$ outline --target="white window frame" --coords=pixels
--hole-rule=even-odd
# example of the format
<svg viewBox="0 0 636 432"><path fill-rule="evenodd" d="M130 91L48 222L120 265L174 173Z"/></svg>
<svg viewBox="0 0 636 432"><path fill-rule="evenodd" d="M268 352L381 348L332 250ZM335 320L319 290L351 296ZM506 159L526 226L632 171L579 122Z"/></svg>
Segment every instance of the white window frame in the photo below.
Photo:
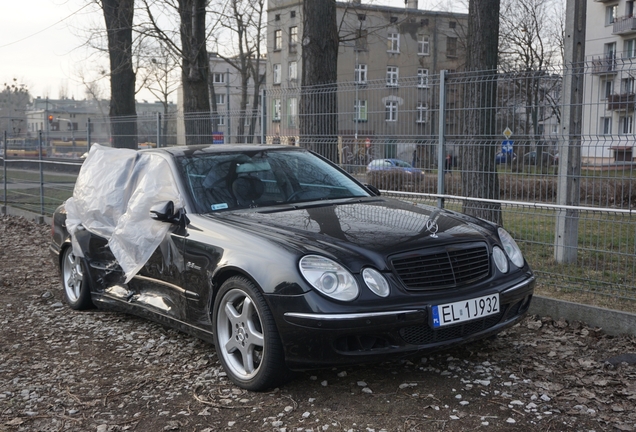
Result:
<svg viewBox="0 0 636 432"><path fill-rule="evenodd" d="M368 109L367 100L358 100L354 102L354 121L361 122L368 121Z"/></svg>
<svg viewBox="0 0 636 432"><path fill-rule="evenodd" d="M296 80L298 79L298 75L297 70L298 70L297 65L297 61L290 61L288 65L288 76L290 80Z"/></svg>
<svg viewBox="0 0 636 432"><path fill-rule="evenodd" d="M218 118L218 126L225 126L225 116L223 115L218 115L217 120Z"/></svg>
<svg viewBox="0 0 636 432"><path fill-rule="evenodd" d="M623 116L619 117L619 134L622 135L627 135L632 134L633 128L633 116L629 115L627 116Z"/></svg>
<svg viewBox="0 0 636 432"><path fill-rule="evenodd" d="M281 118L281 99L273 99L272 110L272 121L279 122L280 122Z"/></svg>
<svg viewBox="0 0 636 432"><path fill-rule="evenodd" d="M387 52L395 53L399 53L400 51L400 34L397 32L389 32L387 38Z"/></svg>
<svg viewBox="0 0 636 432"><path fill-rule="evenodd" d="M221 84L225 83L225 73L220 73L214 72L213 75L213 83L216 84Z"/></svg>
<svg viewBox="0 0 636 432"><path fill-rule="evenodd" d="M611 5L606 7L606 11L605 22L606 26L614 25L612 24L617 21L618 15L618 4L614 4L616 5Z"/></svg>
<svg viewBox="0 0 636 432"><path fill-rule="evenodd" d="M278 29L274 31L274 51L278 51L282 49L282 29Z"/></svg>
<svg viewBox="0 0 636 432"><path fill-rule="evenodd" d="M218 105L225 105L226 95L222 93L215 93L216 103Z"/></svg>
<svg viewBox="0 0 636 432"><path fill-rule="evenodd" d="M426 56L430 55L430 47L429 36L427 35L419 35L418 38L418 55L422 56Z"/></svg>
<svg viewBox="0 0 636 432"><path fill-rule="evenodd" d="M632 77L627 77L629 78L625 78L621 79L621 94L630 94L634 93L635 85L635 79Z"/></svg>
<svg viewBox="0 0 636 432"><path fill-rule="evenodd" d="M298 123L298 109L297 98L294 97L287 100L287 123L288 127L297 127Z"/></svg>
<svg viewBox="0 0 636 432"><path fill-rule="evenodd" d="M600 135L611 135L612 133L612 117L601 117L600 120Z"/></svg>
<svg viewBox="0 0 636 432"><path fill-rule="evenodd" d="M291 26L289 30L289 45L292 46L296 45L298 42L298 27L296 26Z"/></svg>
<svg viewBox="0 0 636 432"><path fill-rule="evenodd" d="M386 81L386 86L391 87L397 87L399 84L399 67L395 66L387 66Z"/></svg>
<svg viewBox="0 0 636 432"><path fill-rule="evenodd" d="M636 39L629 39L624 41L624 57L627 58L632 58L636 57Z"/></svg>
<svg viewBox="0 0 636 432"><path fill-rule="evenodd" d="M273 84L281 84L282 80L282 73L281 64L277 63L273 65Z"/></svg>
<svg viewBox="0 0 636 432"><path fill-rule="evenodd" d="M602 100L606 100L610 96L613 94L614 84L613 80L609 79L603 81L602 92Z"/></svg>
<svg viewBox="0 0 636 432"><path fill-rule="evenodd" d="M358 64L355 66L354 73L354 82L358 84L366 84L367 80L367 73L368 69L367 64Z"/></svg>
<svg viewBox="0 0 636 432"><path fill-rule="evenodd" d="M425 68L418 68L418 76L417 74L418 79L417 84L418 88L428 88L429 86L428 84L429 70Z"/></svg>
<svg viewBox="0 0 636 432"><path fill-rule="evenodd" d="M427 121L428 111L428 107L425 103L421 102L418 102L417 107L417 112L416 123L426 123Z"/></svg>
<svg viewBox="0 0 636 432"><path fill-rule="evenodd" d="M398 114L398 102L396 101L386 101L385 106L385 121L390 122L397 122Z"/></svg>

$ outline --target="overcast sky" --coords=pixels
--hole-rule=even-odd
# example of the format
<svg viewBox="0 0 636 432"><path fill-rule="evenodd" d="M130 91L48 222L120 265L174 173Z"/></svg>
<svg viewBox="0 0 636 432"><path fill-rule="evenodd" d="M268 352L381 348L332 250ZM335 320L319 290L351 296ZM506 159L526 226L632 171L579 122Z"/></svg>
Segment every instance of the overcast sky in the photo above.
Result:
<svg viewBox="0 0 636 432"><path fill-rule="evenodd" d="M81 36L82 30L103 22L101 12L91 0L2 0L0 19L0 84L10 82L15 78L19 83L27 85L32 96L59 98L61 90L69 97L82 100L85 96L84 87L81 82L80 75L94 73L100 66L91 55L91 51L83 47L85 37ZM462 0L419 0L419 9L438 9L462 11ZM404 0L373 0L374 4L383 4L399 7L404 7ZM139 94L138 99L145 97Z"/></svg>

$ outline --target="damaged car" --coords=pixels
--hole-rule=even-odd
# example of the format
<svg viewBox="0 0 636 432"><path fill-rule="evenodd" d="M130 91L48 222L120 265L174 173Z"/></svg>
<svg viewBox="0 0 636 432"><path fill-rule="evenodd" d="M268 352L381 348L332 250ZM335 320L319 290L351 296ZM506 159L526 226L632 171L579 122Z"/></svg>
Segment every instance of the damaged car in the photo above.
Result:
<svg viewBox="0 0 636 432"><path fill-rule="evenodd" d="M277 145L213 145L140 150L114 149L97 145L90 150L76 182L73 196L57 209L53 217L51 252L60 269L65 300L72 309L80 310L94 307L139 315L212 342L228 377L241 388L258 391L281 385L298 370L378 361L441 349L491 336L520 321L529 308L536 279L510 233L489 222L440 208L385 197L375 188L362 184L328 160L303 148Z"/></svg>

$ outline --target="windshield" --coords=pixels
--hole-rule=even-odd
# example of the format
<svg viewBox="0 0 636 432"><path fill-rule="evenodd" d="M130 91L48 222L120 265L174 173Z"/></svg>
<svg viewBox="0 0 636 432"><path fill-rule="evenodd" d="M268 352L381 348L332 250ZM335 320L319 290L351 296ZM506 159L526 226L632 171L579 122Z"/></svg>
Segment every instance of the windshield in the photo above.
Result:
<svg viewBox="0 0 636 432"><path fill-rule="evenodd" d="M276 150L272 151L217 153L197 153L179 158L178 164L197 213L205 213L216 212L231 209L256 208L284 204L290 204L320 200L326 200L370 196L365 190L345 173L307 151L296 151Z"/></svg>

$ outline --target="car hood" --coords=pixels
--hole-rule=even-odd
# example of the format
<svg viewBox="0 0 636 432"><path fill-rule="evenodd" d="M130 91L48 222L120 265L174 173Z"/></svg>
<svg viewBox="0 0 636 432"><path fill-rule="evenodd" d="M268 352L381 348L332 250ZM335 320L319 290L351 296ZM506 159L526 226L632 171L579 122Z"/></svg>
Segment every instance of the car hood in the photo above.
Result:
<svg viewBox="0 0 636 432"><path fill-rule="evenodd" d="M427 247L459 242L482 241L494 232L492 225L477 219L434 207L395 200L382 197L361 199L335 203L315 203L275 210L271 208L254 211L231 212L209 215L211 219L220 219L243 230L250 230L254 234L300 249L302 253L320 252L332 254L337 257L356 255L376 255L376 259L383 261L383 257L396 253Z"/></svg>

